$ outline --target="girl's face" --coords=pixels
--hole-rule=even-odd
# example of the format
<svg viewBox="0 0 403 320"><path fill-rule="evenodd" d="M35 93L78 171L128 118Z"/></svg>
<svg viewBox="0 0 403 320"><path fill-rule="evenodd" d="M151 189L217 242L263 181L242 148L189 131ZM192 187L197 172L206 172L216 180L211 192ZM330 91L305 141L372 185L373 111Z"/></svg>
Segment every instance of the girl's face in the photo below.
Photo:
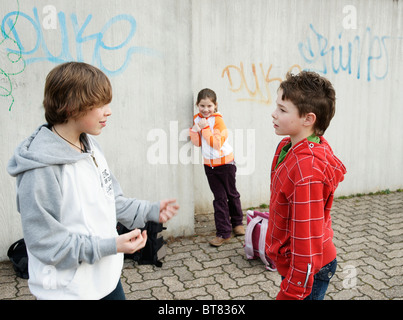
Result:
<svg viewBox="0 0 403 320"><path fill-rule="evenodd" d="M207 118L211 116L216 110L216 105L208 98L200 100L200 101L197 105L199 109L199 113L205 118Z"/></svg>

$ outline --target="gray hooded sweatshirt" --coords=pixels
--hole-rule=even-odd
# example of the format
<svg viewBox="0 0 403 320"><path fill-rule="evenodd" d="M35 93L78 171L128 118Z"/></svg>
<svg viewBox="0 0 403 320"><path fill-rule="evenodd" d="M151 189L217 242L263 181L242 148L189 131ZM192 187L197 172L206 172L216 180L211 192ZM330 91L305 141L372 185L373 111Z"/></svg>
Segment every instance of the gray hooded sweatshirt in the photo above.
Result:
<svg viewBox="0 0 403 320"><path fill-rule="evenodd" d="M123 254L117 253L116 242L116 222L118 221L130 229L143 227L147 221L159 222L159 204L124 197L118 182L111 173L101 150L94 138L88 135L83 136L87 153L78 153L65 141L49 129L47 125L42 125L18 146L8 165L8 173L17 178L17 208L21 215L24 238L27 246L29 262L29 286L32 293L39 299L100 299L114 290L120 278L123 262Z"/></svg>

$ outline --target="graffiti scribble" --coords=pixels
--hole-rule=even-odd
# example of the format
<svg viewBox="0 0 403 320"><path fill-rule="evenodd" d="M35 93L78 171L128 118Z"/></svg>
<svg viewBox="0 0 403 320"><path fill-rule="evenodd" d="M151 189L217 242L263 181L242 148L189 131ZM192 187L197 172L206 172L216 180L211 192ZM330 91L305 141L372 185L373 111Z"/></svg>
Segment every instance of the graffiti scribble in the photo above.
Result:
<svg viewBox="0 0 403 320"><path fill-rule="evenodd" d="M15 76L21 73L25 70L26 65L25 61L22 56L22 50L21 46L16 39L12 38L10 35L14 29L16 24L19 17L19 1L17 0L17 11L14 12L15 20L8 20L7 22L9 29L8 34L5 30L2 24L1 29L1 33L3 38L0 42L0 98L5 99L11 99L11 103L9 105L9 110L10 112L14 103L13 86L12 79L9 77ZM12 51L7 50L12 47L16 48Z"/></svg>

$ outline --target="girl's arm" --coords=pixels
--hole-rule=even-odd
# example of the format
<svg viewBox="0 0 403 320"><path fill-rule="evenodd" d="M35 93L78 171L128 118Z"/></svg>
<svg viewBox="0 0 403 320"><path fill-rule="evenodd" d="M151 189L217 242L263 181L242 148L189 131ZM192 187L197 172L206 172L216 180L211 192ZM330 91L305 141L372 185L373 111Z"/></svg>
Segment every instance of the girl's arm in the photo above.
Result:
<svg viewBox="0 0 403 320"><path fill-rule="evenodd" d="M215 118L214 132L211 132L211 130L209 130L209 126L207 126L201 131L204 139L208 142L210 146L217 150L220 150L228 136L228 131L222 117L218 116Z"/></svg>
<svg viewBox="0 0 403 320"><path fill-rule="evenodd" d="M199 135L200 130L199 126L196 124L195 123L193 127L189 129L189 133L191 141L195 146L199 147L201 146L201 142L200 133Z"/></svg>

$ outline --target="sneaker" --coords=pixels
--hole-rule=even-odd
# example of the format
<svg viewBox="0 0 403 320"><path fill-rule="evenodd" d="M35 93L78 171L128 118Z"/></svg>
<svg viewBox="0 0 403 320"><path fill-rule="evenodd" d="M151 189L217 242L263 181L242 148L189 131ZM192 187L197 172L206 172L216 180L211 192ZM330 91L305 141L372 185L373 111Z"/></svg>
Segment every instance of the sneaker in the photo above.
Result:
<svg viewBox="0 0 403 320"><path fill-rule="evenodd" d="M226 239L225 239L221 237L217 237L213 238L213 239L209 241L210 245L217 247L218 247L227 242L232 238L230 237Z"/></svg>
<svg viewBox="0 0 403 320"><path fill-rule="evenodd" d="M238 225L240 226L236 226L233 230L233 231L236 237L237 236L241 236L245 235L245 230L243 225Z"/></svg>

